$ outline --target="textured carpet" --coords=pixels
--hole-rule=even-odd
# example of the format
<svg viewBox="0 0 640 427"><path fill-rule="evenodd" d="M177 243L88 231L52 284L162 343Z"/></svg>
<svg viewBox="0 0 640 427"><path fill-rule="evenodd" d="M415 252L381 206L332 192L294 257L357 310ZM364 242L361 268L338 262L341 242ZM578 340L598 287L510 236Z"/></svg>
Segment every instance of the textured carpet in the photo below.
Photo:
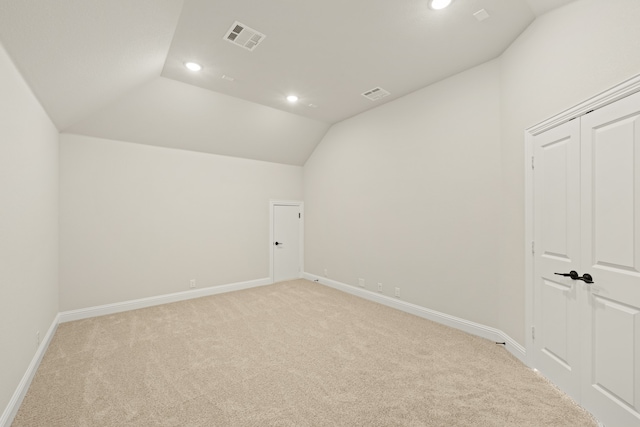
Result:
<svg viewBox="0 0 640 427"><path fill-rule="evenodd" d="M596 426L590 415L495 343L307 281L295 281L62 324L58 328L12 426L397 426Z"/></svg>

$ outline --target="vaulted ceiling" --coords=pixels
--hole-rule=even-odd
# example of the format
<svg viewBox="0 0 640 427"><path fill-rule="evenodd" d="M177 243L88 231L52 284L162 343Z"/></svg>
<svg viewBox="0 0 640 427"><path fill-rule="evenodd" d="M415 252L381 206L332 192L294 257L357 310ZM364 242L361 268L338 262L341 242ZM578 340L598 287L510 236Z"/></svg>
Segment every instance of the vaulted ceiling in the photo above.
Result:
<svg viewBox="0 0 640 427"><path fill-rule="evenodd" d="M0 0L0 41L59 130L64 132L297 165L303 164L331 125L335 123L499 56L536 17L573 0L454 0L449 8L438 11L430 9L427 0L107 0ZM225 35L236 20L266 36L252 51L225 40ZM362 93L379 86L391 94L376 101L367 100ZM204 68L195 74L184 67L185 61L199 62ZM484 8L489 18L480 21L473 15ZM289 104L284 98L291 93L299 97L297 104Z"/></svg>

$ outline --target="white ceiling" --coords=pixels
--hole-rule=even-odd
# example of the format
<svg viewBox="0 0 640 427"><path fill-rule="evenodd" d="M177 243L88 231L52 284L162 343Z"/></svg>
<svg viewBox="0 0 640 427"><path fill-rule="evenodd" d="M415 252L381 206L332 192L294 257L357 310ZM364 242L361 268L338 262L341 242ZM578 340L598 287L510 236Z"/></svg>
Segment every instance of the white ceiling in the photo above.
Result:
<svg viewBox="0 0 640 427"><path fill-rule="evenodd" d="M441 11L429 10L427 0L112 0L0 0L0 40L59 130L100 137L299 165L303 163L332 124L496 57L538 16L573 0L455 0L449 8ZM226 31L237 20L268 36L252 53L223 40ZM374 103L359 94L378 85L392 94ZM205 65L201 73L191 73L182 66L189 59ZM491 17L479 23L472 13L484 8ZM300 102L292 107L283 98L290 93L298 94ZM221 78L222 74L236 78L233 82Z"/></svg>
<svg viewBox="0 0 640 427"><path fill-rule="evenodd" d="M527 0L527 3L536 16L539 16L549 11L572 2L573 0Z"/></svg>
<svg viewBox="0 0 640 427"><path fill-rule="evenodd" d="M135 87L157 77L164 63L180 14L183 2L171 0L63 0L59 1L39 0L0 0L0 40L22 74L58 128L62 130L103 106L117 99Z"/></svg>
<svg viewBox="0 0 640 427"><path fill-rule="evenodd" d="M98 115L92 115L67 129L67 132L167 147L176 147L189 150L296 165L302 165L329 128L328 124L218 93L206 90L161 77L157 77L147 84L131 92L104 109ZM215 151L210 149L215 140Z"/></svg>
<svg viewBox="0 0 640 427"><path fill-rule="evenodd" d="M535 16L525 0L457 0L447 10L435 11L430 9L426 0L283 0L277 1L245 0L240 7L237 0L186 0L170 49L162 76L330 123L339 121L496 57L531 23ZM223 40L223 36L236 20L266 35L266 39L252 52ZM391 92L391 96L375 103L360 94L378 86ZM204 70L198 73L189 72L183 65L186 60L202 63ZM473 13L483 8L490 14L490 18L482 22L475 20ZM290 93L298 94L300 102L293 107L287 104L285 96ZM222 74L235 77L234 83L223 79ZM318 108L309 108L307 104L315 104Z"/></svg>

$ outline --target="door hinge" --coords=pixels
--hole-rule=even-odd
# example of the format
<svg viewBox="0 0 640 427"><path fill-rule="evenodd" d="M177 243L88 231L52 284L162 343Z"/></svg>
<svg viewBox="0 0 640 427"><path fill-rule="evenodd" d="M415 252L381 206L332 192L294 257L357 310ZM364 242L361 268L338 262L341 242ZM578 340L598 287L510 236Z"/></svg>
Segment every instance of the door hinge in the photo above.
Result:
<svg viewBox="0 0 640 427"><path fill-rule="evenodd" d="M534 161L535 157L533 155L531 158L531 169L534 170L535 168L535 159Z"/></svg>
<svg viewBox="0 0 640 427"><path fill-rule="evenodd" d="M531 244L531 253L534 254L535 254L535 241L532 241Z"/></svg>
<svg viewBox="0 0 640 427"><path fill-rule="evenodd" d="M535 339L535 327L534 325L531 329L531 333L532 339Z"/></svg>

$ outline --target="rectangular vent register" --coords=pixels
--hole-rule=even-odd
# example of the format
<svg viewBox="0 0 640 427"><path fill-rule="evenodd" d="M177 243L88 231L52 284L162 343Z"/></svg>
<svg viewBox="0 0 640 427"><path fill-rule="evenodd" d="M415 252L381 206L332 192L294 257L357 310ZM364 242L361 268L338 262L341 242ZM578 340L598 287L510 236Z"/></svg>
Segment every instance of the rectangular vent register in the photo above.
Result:
<svg viewBox="0 0 640 427"><path fill-rule="evenodd" d="M265 35L237 21L233 23L233 24L223 38L229 42L244 48L252 52L266 37Z"/></svg>
<svg viewBox="0 0 640 427"><path fill-rule="evenodd" d="M362 93L362 97L363 96L372 101L375 101L382 98L387 96L391 94L387 91L379 87L377 87Z"/></svg>

